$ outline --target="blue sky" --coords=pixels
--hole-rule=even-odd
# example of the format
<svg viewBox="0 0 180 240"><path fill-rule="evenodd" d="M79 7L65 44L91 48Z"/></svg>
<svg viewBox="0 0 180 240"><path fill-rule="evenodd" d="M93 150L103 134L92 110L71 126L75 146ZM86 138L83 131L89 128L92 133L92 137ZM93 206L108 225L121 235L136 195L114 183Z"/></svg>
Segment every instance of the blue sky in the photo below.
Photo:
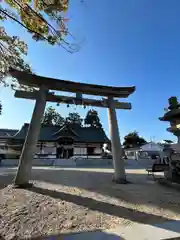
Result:
<svg viewBox="0 0 180 240"><path fill-rule="evenodd" d="M86 4L81 4L79 0L71 0L71 3L68 15L70 19L69 27L76 39L76 43L80 43L81 47L80 52L73 54L69 54L59 47L52 47L45 43L41 42L37 43L32 40L29 34L15 24L5 24L10 34L19 35L29 44L29 50L27 59L31 64L36 74L82 82L93 83L117 86L136 86L136 92L128 99L132 104L132 111L121 110L117 111L120 135L122 137L129 132L136 130L148 140L154 136L156 140L169 139L176 139L166 131L168 124L160 122L157 118L163 115L164 111L164 107L167 107L169 96L175 96L179 97L180 85L180 69L179 65L180 61L180 0L116 0L112 1L106 0L84 0ZM13 92L9 89L0 88L0 99L3 103L3 114L0 118L0 127L13 128L20 128L24 122L29 122L33 108L34 102L26 100L13 98ZM80 107L75 110L74 107L68 108L64 105L56 108L63 116L67 115L69 111L78 111L83 117L87 111ZM101 120L106 131L108 132L107 109L95 109L99 112ZM55 104L49 104L55 106Z"/></svg>

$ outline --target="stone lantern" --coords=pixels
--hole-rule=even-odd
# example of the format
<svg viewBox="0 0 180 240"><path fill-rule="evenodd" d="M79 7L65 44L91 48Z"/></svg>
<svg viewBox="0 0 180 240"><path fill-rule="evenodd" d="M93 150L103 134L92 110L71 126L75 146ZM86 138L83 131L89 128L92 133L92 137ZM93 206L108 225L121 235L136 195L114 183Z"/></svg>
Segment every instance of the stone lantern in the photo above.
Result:
<svg viewBox="0 0 180 240"><path fill-rule="evenodd" d="M164 116L159 118L160 121L168 121L170 123L170 127L166 130L174 134L178 139L178 143L180 143L180 105L176 97L172 96L174 97L170 97L168 100L169 103L168 110L164 115Z"/></svg>

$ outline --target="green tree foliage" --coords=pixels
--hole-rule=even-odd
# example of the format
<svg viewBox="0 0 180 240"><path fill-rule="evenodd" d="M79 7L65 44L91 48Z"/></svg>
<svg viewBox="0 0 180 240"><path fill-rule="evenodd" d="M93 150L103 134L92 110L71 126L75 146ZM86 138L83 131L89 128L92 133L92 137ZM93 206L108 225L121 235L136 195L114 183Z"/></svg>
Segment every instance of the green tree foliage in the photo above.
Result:
<svg viewBox="0 0 180 240"><path fill-rule="evenodd" d="M83 120L77 112L73 112L75 113L69 113L68 117L66 119L66 123L71 124L76 124L82 126L82 124Z"/></svg>
<svg viewBox="0 0 180 240"><path fill-rule="evenodd" d="M67 26L68 18L65 17L64 13L68 10L69 4L69 0L5 0L0 3L0 68L0 82L7 86L7 79L3 78L8 75L9 69L10 67L25 71L31 71L30 66L25 62L24 57L27 53L27 45L17 36L12 36L6 31L5 26L5 21L10 21L15 24L18 24L27 31L32 37L36 41L45 41L52 45L58 44L69 52L74 52L78 49L76 45L66 41L65 38L69 34L68 41L71 35L68 30ZM14 80L11 87L16 87L17 84L15 80Z"/></svg>
<svg viewBox="0 0 180 240"><path fill-rule="evenodd" d="M8 35L4 27L0 27L0 83L4 85L5 86L9 86L7 79L5 78L8 74L9 70L10 67L29 72L31 72L31 69L29 65L25 62L23 58L27 53L27 45L16 36L12 36L12 37ZM13 88L17 87L17 83L15 79L13 79L11 85L12 89Z"/></svg>
<svg viewBox="0 0 180 240"><path fill-rule="evenodd" d="M90 125L92 127L101 128L102 126L101 122L100 124L100 119L98 115L98 112L97 111L92 109L93 110L89 110L84 120L85 125Z"/></svg>
<svg viewBox="0 0 180 240"><path fill-rule="evenodd" d="M147 143L145 139L139 136L138 132L135 131L130 133L124 137L124 142L123 144L125 148L136 147L142 146L143 144Z"/></svg>
<svg viewBox="0 0 180 240"><path fill-rule="evenodd" d="M65 13L68 9L69 5L69 0L4 0L5 4L0 8L0 14L6 17L6 19L14 21L27 30L35 41L46 41L52 45L57 44L63 47L67 50L71 52L75 51L72 44L64 40L65 36L70 35L67 27L67 23L69 19L65 17ZM8 8L5 7L8 6Z"/></svg>
<svg viewBox="0 0 180 240"><path fill-rule="evenodd" d="M76 113L69 113L68 117L64 118L51 106L47 108L44 114L42 122L43 124L52 125L60 125L60 126L66 123L69 124L77 124L81 126L82 126L83 119L81 118L79 114L75 112Z"/></svg>
<svg viewBox="0 0 180 240"><path fill-rule="evenodd" d="M52 125L60 125L60 126L64 124L65 120L52 106L51 106L47 108L44 114L42 122L43 124Z"/></svg>

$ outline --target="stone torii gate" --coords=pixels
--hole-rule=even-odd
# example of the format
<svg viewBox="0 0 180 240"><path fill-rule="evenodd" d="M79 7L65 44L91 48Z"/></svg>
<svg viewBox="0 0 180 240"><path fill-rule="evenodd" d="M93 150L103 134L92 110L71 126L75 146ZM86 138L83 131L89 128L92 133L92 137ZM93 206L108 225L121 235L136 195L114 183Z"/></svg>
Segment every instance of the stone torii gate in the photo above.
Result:
<svg viewBox="0 0 180 240"><path fill-rule="evenodd" d="M120 140L117 120L116 113L116 109L131 109L131 104L124 102L119 102L118 100L114 100L114 98L126 98L135 91L135 87L114 87L91 84L80 83L76 82L62 80L58 80L50 78L35 75L20 71L15 70L11 69L10 72L11 76L17 79L20 84L38 88L40 89L32 92L23 91L19 91L19 90L15 92L15 97L20 98L31 99L36 101L28 131L22 151L20 158L18 170L15 180L15 185L19 186L24 187L29 184L29 180L31 176L32 163L40 131L41 126L41 122L45 109L46 101L61 103L81 105L101 107L108 108L109 129L110 133L112 149L113 160L114 170L114 180L118 183L127 183L126 178L125 171L124 162L122 158L122 149ZM76 94L76 96L72 97L56 95L48 90L62 91L67 92L71 92ZM106 97L101 100L96 100L87 98L83 98L82 94L101 96Z"/></svg>

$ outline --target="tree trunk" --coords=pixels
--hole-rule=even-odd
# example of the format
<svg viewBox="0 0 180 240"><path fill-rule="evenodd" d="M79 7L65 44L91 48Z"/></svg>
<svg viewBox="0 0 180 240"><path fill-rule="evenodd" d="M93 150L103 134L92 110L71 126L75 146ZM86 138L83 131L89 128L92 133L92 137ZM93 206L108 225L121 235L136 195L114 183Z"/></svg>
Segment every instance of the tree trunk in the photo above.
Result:
<svg viewBox="0 0 180 240"><path fill-rule="evenodd" d="M114 103L113 98L108 97L109 106L108 111L109 127L111 139L112 151L113 158L114 172L114 181L118 183L126 183L126 177L125 170L124 161L122 158L122 150L119 133L117 120L115 106L114 108Z"/></svg>
<svg viewBox="0 0 180 240"><path fill-rule="evenodd" d="M40 131L41 126L41 122L44 112L46 104L46 95L48 91L44 86L42 86L37 94L36 102L35 105L31 121L29 127L28 131L22 151L20 158L17 174L15 180L15 186L20 187L24 187L29 186L29 181L31 177L32 164L37 143Z"/></svg>

